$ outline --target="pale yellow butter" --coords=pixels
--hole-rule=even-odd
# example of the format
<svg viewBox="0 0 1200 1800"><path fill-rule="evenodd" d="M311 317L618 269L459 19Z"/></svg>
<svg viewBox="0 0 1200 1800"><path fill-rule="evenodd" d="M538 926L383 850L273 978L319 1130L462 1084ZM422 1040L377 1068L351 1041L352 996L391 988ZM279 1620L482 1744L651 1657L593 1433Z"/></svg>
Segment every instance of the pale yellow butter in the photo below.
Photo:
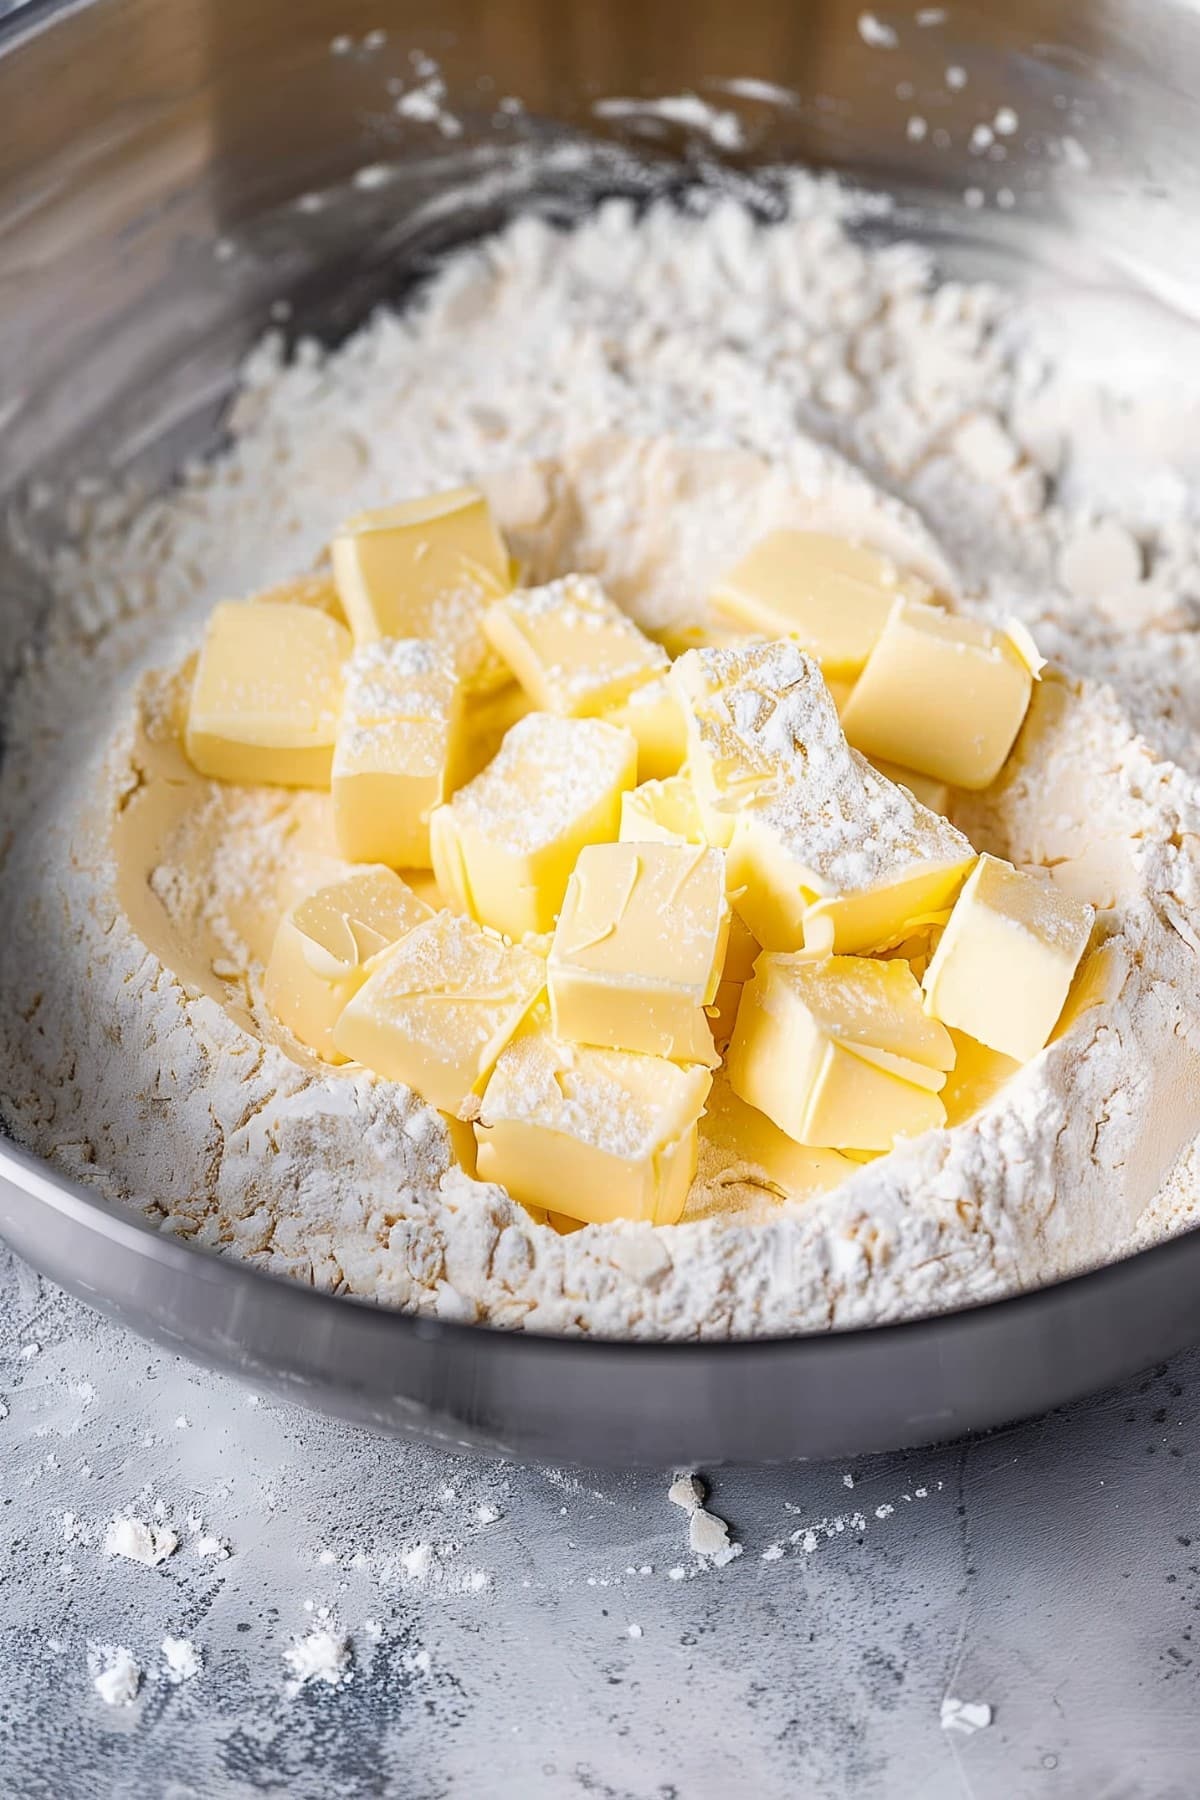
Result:
<svg viewBox="0 0 1200 1800"><path fill-rule="evenodd" d="M482 627L491 644L541 711L574 717L597 716L622 703L637 689L669 666L666 652L641 632L633 621L612 601L594 575L571 574L542 586L518 590L488 606Z"/></svg>
<svg viewBox="0 0 1200 1800"><path fill-rule="evenodd" d="M947 910L975 858L964 835L882 777L847 744L827 687L812 659L786 639L741 649L689 652L671 672L689 712L689 768L709 841L727 847L729 896L755 939L768 949L828 948L844 953L884 949L910 935L913 927Z"/></svg>
<svg viewBox="0 0 1200 1800"><path fill-rule="evenodd" d="M260 603L304 605L326 613L343 624L347 623L336 585L331 570L320 570L278 583L253 595L255 600Z"/></svg>
<svg viewBox="0 0 1200 1800"><path fill-rule="evenodd" d="M983 855L965 885L924 976L925 1006L929 1014L1006 1056L1024 1063L1044 1048L1055 1027L1092 930L1095 910L1063 893L1046 880L1040 880L991 855Z"/></svg>
<svg viewBox="0 0 1200 1800"><path fill-rule="evenodd" d="M706 841L704 827L694 788L686 777L674 776L665 779L644 781L622 796L619 835L622 842L654 842L703 845Z"/></svg>
<svg viewBox="0 0 1200 1800"><path fill-rule="evenodd" d="M923 1013L919 986L906 964L843 956L816 963L794 956L765 954L743 992L726 1066L734 1091L800 1144L849 1151L890 1151L896 1140L944 1124L945 1113L939 1094L955 1056L949 1034Z"/></svg>
<svg viewBox="0 0 1200 1800"><path fill-rule="evenodd" d="M664 780L676 775L683 765L687 752L686 720L682 706L667 673L661 673L638 687L621 704L605 709L602 715L608 722L632 731L638 745L638 781Z"/></svg>
<svg viewBox="0 0 1200 1800"><path fill-rule="evenodd" d="M432 917L431 909L388 867L363 867L344 878L325 885L301 899L280 919L264 978L263 995L274 1017L323 1060L336 1063L346 1060L333 1044L333 1029L351 998L366 980L369 961L418 924Z"/></svg>
<svg viewBox="0 0 1200 1800"><path fill-rule="evenodd" d="M725 895L724 858L718 850L677 844L607 843L584 847L569 881L549 955L548 976L553 1028L561 1039L711 1065L717 1061L705 1008L714 1001L725 958L729 932L729 907Z"/></svg>
<svg viewBox="0 0 1200 1800"><path fill-rule="evenodd" d="M489 688L502 684L507 673L489 647L481 625L486 606L511 589L509 554L483 495L473 488L461 488L362 513L346 521L331 542L331 559L338 592L358 645L384 638L418 638L436 643L453 656L458 673L471 684Z"/></svg>
<svg viewBox="0 0 1200 1800"><path fill-rule="evenodd" d="M328 788L342 695L343 667L353 646L347 629L317 607L269 601L219 603L210 617L195 671L186 724L185 746L189 759L202 774L233 782Z"/></svg>
<svg viewBox="0 0 1200 1800"><path fill-rule="evenodd" d="M881 759L871 758L872 765L880 775L893 784L905 787L924 808L943 817L948 813L952 791L948 783Z"/></svg>
<svg viewBox="0 0 1200 1800"><path fill-rule="evenodd" d="M451 660L435 646L420 640L383 639L357 649L347 665L344 703L332 767L332 798L338 850L350 861L379 861L398 868L430 866L429 815L448 796L463 737L461 686Z"/></svg>
<svg viewBox="0 0 1200 1800"><path fill-rule="evenodd" d="M683 1212L697 1161L697 1124L712 1080L707 1070L695 1065L683 1067L661 1058L563 1043L541 1029L524 1032L501 1054L483 1095L476 1125L478 1178L500 1183L522 1203L597 1225L627 1218L663 1225L676 1223Z"/></svg>
<svg viewBox="0 0 1200 1800"><path fill-rule="evenodd" d="M776 1198L797 1198L834 1189L856 1172L856 1164L836 1150L799 1145L762 1113L737 1096L723 1071L715 1074L700 1126L700 1140L725 1180L762 1188Z"/></svg>
<svg viewBox="0 0 1200 1800"><path fill-rule="evenodd" d="M770 637L790 636L815 658L826 675L842 680L852 679L862 670L884 627L897 597L923 601L932 597L928 583L899 570L892 560L865 546L827 533L784 529L760 541L715 587L710 601L720 616Z"/></svg>
<svg viewBox="0 0 1200 1800"><path fill-rule="evenodd" d="M439 1110L462 1117L469 1096L480 1093L497 1058L545 989L545 959L528 948L511 945L473 921L454 914L440 912L408 932L377 965L342 1014L333 1034L337 1050L385 1078L406 1084Z"/></svg>
<svg viewBox="0 0 1200 1800"><path fill-rule="evenodd" d="M956 787L978 790L992 783L1010 752L1028 708L1034 680L1043 664L1026 632L1019 628L1001 629L927 605L898 602L842 713L848 741L872 758L881 758Z"/></svg>
<svg viewBox="0 0 1200 1800"><path fill-rule="evenodd" d="M532 713L515 723L490 765L430 816L432 863L441 890L459 909L513 937L552 930L579 852L586 844L615 840L619 826L622 794L635 785L637 749L632 735L598 720L562 718L552 714Z"/></svg>

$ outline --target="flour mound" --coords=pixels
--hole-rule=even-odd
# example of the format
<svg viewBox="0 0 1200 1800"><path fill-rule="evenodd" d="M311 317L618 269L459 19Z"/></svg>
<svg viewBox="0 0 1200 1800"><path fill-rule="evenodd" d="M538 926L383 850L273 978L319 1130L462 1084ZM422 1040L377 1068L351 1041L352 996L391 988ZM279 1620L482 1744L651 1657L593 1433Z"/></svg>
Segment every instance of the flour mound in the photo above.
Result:
<svg viewBox="0 0 1200 1800"><path fill-rule="evenodd" d="M773 1333L886 1320L988 1298L1096 1263L1195 1219L1200 1118L1200 658L1187 599L1200 566L1190 505L1147 461L1103 507L1141 549L1097 610L1094 553L1067 547L1097 527L1098 437L1062 347L1048 361L1036 319L988 290L936 285L914 247L862 248L829 186L797 180L789 219L765 228L725 201L700 214L612 203L565 236L530 218L447 264L408 319L381 316L333 355L266 342L245 365L228 451L149 504L117 493L77 496L78 537L51 570L62 607L9 699L10 747L0 781L6 837L0 970L0 1104L12 1135L112 1200L140 1208L163 1229L316 1285L446 1317L540 1330L683 1338ZM863 537L980 612L1024 617L1055 661L1004 776L954 813L973 843L1039 869L1103 910L1104 951L1072 1025L966 1124L916 1140L817 1199L770 1205L739 1170L705 1159L682 1225L589 1227L563 1238L457 1166L440 1120L405 1089L297 1061L274 1033L257 988L271 925L290 892L337 866L314 796L209 790L178 756L174 727L187 656L213 603L303 570L348 513L470 479L482 483L534 581L575 567L595 571L638 622L656 630L695 618L715 573L773 527L801 524Z"/></svg>

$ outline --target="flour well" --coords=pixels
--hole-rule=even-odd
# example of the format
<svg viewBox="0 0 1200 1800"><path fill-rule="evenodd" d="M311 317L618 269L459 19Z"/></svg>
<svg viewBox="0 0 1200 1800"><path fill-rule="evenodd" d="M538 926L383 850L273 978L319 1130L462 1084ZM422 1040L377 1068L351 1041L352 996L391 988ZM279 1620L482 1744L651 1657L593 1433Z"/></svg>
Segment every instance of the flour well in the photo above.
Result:
<svg viewBox="0 0 1200 1800"><path fill-rule="evenodd" d="M688 211L611 202L566 236L531 217L446 265L409 317L381 316L333 355L267 342L247 360L226 453L150 503L117 492L76 496L78 540L55 558L59 621L13 691L1 799L6 828L0 987L0 1089L12 1134L112 1200L140 1207L160 1228L306 1281L447 1317L538 1329L688 1338L847 1325L979 1300L1109 1258L1141 1234L1193 1221L1200 1099L1200 641L1193 629L1200 574L1192 474L1180 418L1195 403L1168 368L1142 370L1123 407L1098 416L1087 335L986 289L934 283L922 252L903 244L866 249L844 225L845 201L825 184L797 180L789 220L764 228L728 200ZM996 787L958 806L953 820L977 845L1039 870L1103 910L1103 945L1067 1030L963 1125L918 1139L819 1198L778 1205L710 1144L683 1225L590 1227L563 1237L457 1166L440 1120L403 1089L294 1061L273 1037L257 992L265 946L282 900L336 865L319 796L207 790L177 752L177 674L208 609L305 569L346 515L470 479L483 483L532 581L586 569L645 627L686 624L717 573L771 528L800 524L861 537L978 611L1026 620L1053 661L1012 759ZM109 834L115 815L126 882L118 896Z"/></svg>

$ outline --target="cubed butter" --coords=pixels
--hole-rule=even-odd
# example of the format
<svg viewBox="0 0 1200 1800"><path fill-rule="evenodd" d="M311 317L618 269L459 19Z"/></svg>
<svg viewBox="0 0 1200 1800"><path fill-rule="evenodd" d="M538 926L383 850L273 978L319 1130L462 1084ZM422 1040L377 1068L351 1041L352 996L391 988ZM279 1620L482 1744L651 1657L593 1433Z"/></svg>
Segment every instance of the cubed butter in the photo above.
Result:
<svg viewBox="0 0 1200 1800"><path fill-rule="evenodd" d="M714 1171L720 1171L724 1183L760 1187L776 1199L796 1199L833 1189L855 1173L856 1165L838 1151L800 1145L735 1093L723 1071L714 1075L712 1087L700 1125L700 1140Z"/></svg>
<svg viewBox="0 0 1200 1800"><path fill-rule="evenodd" d="M328 788L343 688L343 667L353 647L348 630L317 607L269 601L219 603L210 617L195 672L186 723L185 748L190 761L204 775L232 782Z"/></svg>
<svg viewBox="0 0 1200 1800"><path fill-rule="evenodd" d="M924 808L945 817L949 809L951 790L947 783L882 759L871 759L873 766L879 774L892 783L906 788Z"/></svg>
<svg viewBox="0 0 1200 1800"><path fill-rule="evenodd" d="M667 669L668 657L608 596L595 576L571 573L546 585L518 590L490 604L483 617L483 629L492 646L530 695L539 710L571 717L597 716L626 700L633 691Z"/></svg>
<svg viewBox="0 0 1200 1800"><path fill-rule="evenodd" d="M417 639L381 639L357 649L347 665L344 703L332 767L332 796L336 837L341 854L350 861L379 861L398 868L430 866L429 819L432 809L447 798L463 735L462 689L451 659L433 644Z"/></svg>
<svg viewBox="0 0 1200 1800"><path fill-rule="evenodd" d="M843 681L857 676L877 642L897 597L926 602L932 590L919 578L901 571L891 559L854 541L817 531L778 530L757 544L715 587L710 602L719 616L770 637L791 637L815 659L826 675Z"/></svg>
<svg viewBox="0 0 1200 1800"><path fill-rule="evenodd" d="M712 1080L707 1070L695 1065L683 1067L660 1058L564 1043L544 1031L532 1030L519 1035L500 1056L483 1095L476 1124L478 1178L498 1182L522 1203L597 1225L627 1218L663 1225L676 1223L683 1212L697 1160L697 1124Z"/></svg>
<svg viewBox="0 0 1200 1800"><path fill-rule="evenodd" d="M279 922L264 979L264 997L273 1016L322 1059L335 1064L346 1059L333 1044L333 1030L344 1009L365 981L370 960L432 915L431 909L389 868L378 866L358 869L346 877L322 886L288 909Z"/></svg>
<svg viewBox="0 0 1200 1800"><path fill-rule="evenodd" d="M439 885L453 905L514 938L552 930L576 859L586 844L616 840L623 794L635 784L637 749L632 735L598 720L561 718L554 714L530 713L511 728L493 762L431 815L431 856Z"/></svg>
<svg viewBox="0 0 1200 1800"><path fill-rule="evenodd" d="M905 963L838 956L818 963L787 955L765 954L743 992L726 1066L734 1092L769 1118L799 1144L848 1151L891 1150L896 1140L944 1124L945 1112L939 1095L955 1057L949 1034L923 1013L919 986Z"/></svg>
<svg viewBox="0 0 1200 1800"><path fill-rule="evenodd" d="M638 743L638 781L662 780L675 776L682 767L687 753L686 722L682 706L665 672L637 687L621 704L605 709L602 716L609 722L631 731Z"/></svg>
<svg viewBox="0 0 1200 1800"><path fill-rule="evenodd" d="M705 1007L714 1002L725 959L730 924L722 853L708 848L664 843L604 843L583 848L569 881L549 956L548 979L554 1034L566 1040L712 1066L717 1062Z"/></svg>
<svg viewBox="0 0 1200 1800"><path fill-rule="evenodd" d="M931 1016L1020 1063L1031 1059L1046 1045L1063 1009L1076 970L1086 948L1094 920L1094 909L1069 897L1046 880L1040 880L991 855L983 855L964 886L924 976L925 1008Z"/></svg>
<svg viewBox="0 0 1200 1800"><path fill-rule="evenodd" d="M684 776L673 776L665 779L644 781L622 796L619 835L622 842L653 842L703 845L706 840L698 802L691 782Z"/></svg>
<svg viewBox="0 0 1200 1800"><path fill-rule="evenodd" d="M995 778L1011 750L1028 709L1033 682L1044 666L1027 632L1020 625L998 628L924 604L902 601L896 604L842 714L848 741L871 758L882 758L956 787L975 790L988 786Z"/></svg>
<svg viewBox="0 0 1200 1800"><path fill-rule="evenodd" d="M338 1051L388 1079L406 1084L439 1110L462 1118L471 1096L480 1094L497 1058L545 989L545 960L533 950L510 944L470 919L440 912L408 932L378 964L342 1014L333 1034Z"/></svg>
<svg viewBox="0 0 1200 1800"><path fill-rule="evenodd" d="M464 709L465 730L451 784L452 791L475 777L497 754L507 733L515 723L534 709L531 699L518 682L511 681L485 695L473 690L468 692Z"/></svg>
<svg viewBox="0 0 1200 1800"><path fill-rule="evenodd" d="M254 601L262 603L303 605L323 611L343 624L347 623L331 570L320 570L284 581L255 594Z"/></svg>
<svg viewBox="0 0 1200 1800"><path fill-rule="evenodd" d="M487 605L510 590L510 558L484 495L470 487L427 496L354 516L341 527L330 546L337 589L358 645L384 638L419 638L438 644L453 656L458 673L473 685L489 688L502 684L507 674L488 644L481 625Z"/></svg>
<svg viewBox="0 0 1200 1800"><path fill-rule="evenodd" d="M901 941L917 925L946 911L975 859L964 835L880 775L847 744L827 687L812 659L786 639L738 650L690 652L671 672L689 710L689 767L710 841L728 847L728 888L736 909L758 943L773 951L826 947L841 953L875 951Z"/></svg>

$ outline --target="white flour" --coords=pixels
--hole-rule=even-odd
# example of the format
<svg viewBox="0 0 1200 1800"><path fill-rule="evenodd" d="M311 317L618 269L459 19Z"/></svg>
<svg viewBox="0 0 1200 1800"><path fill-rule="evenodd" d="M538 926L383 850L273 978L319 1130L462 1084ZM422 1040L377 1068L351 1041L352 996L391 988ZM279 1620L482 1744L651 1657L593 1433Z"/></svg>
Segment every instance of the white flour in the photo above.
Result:
<svg viewBox="0 0 1200 1800"><path fill-rule="evenodd" d="M836 190L798 179L791 221L764 231L727 200L698 216L613 202L565 238L530 217L447 266L412 317L382 316L330 358L305 344L288 367L271 343L248 359L229 452L158 501L90 492L77 498L78 545L57 558L63 622L14 695L1 795L7 831L0 979L0 1085L12 1133L106 1195L144 1207L168 1229L315 1283L449 1316L543 1329L688 1337L844 1325L975 1300L1116 1254L1155 1195L1155 1231L1190 1220L1197 1190L1185 1158L1199 1127L1200 641L1191 631L1200 575L1188 455L1196 401L1170 357L1108 365L1112 320L1092 306L1081 325L950 282L930 291L925 257L910 245L866 250L847 235ZM483 479L534 579L574 566L595 571L644 624L685 618L717 569L765 528L791 520L860 534L965 600L1026 619L1051 657L1084 678L1042 682L1020 751L997 788L955 814L967 834L1112 909L1103 1001L966 1126L918 1140L821 1199L740 1217L746 1187L709 1155L695 1192L695 1223L553 1232L452 1166L437 1118L400 1089L300 1066L243 1028L255 1020L254 909L287 853L312 855L305 804L276 795L227 795L191 816L176 849L147 871L163 961L131 935L112 896L105 750L122 736L124 800L142 783L129 727L136 674L182 656L212 603L303 570L346 514L466 479ZM1114 525L1134 544L1105 589Z"/></svg>

